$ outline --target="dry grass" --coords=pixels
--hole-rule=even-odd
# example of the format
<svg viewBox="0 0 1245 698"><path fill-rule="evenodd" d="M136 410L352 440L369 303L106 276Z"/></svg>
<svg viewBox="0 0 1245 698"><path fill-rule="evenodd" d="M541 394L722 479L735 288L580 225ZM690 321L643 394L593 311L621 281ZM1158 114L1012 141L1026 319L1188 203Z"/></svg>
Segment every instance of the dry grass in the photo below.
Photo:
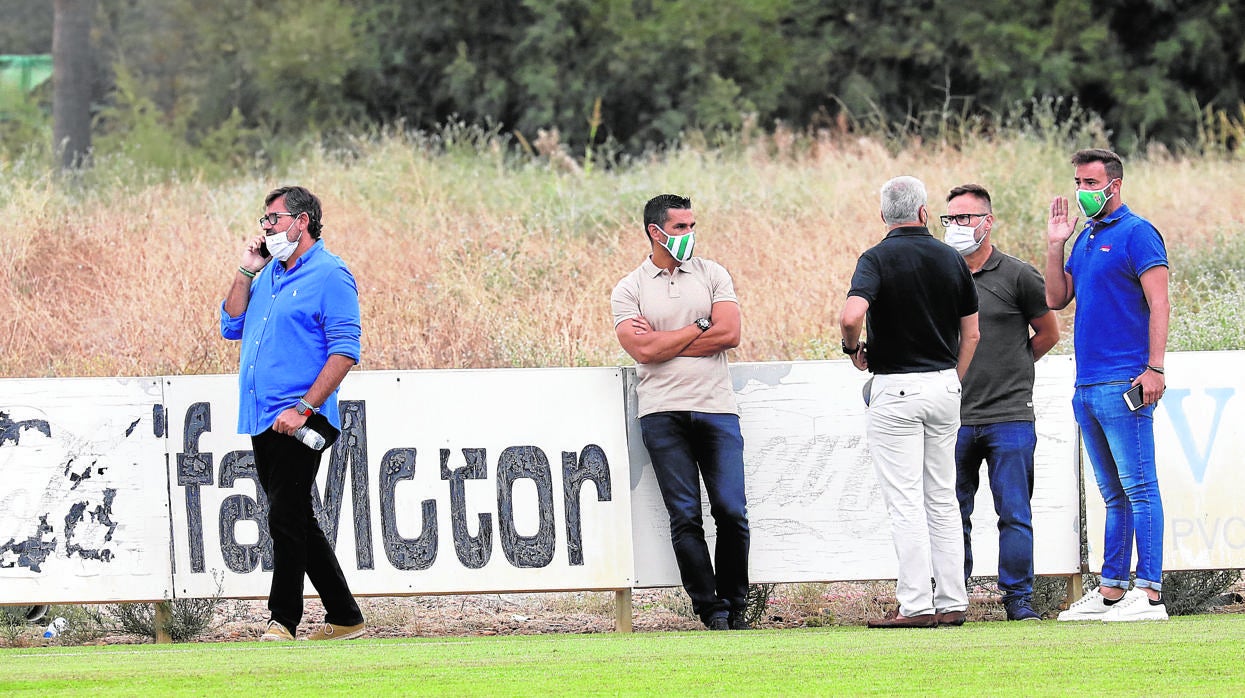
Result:
<svg viewBox="0 0 1245 698"><path fill-rule="evenodd" d="M159 180L106 162L78 186L12 176L0 198L5 227L0 238L0 376L86 376L233 373L237 346L219 339L217 309L269 188L286 183L303 183L324 199L327 245L349 263L359 282L364 323L364 369L611 365L629 362L613 338L608 299L613 284L648 253L638 216L647 198L670 190L693 196L699 221L698 253L724 263L734 276L745 317L744 341L732 358L738 362L836 357L837 318L858 254L882 236L876 193L883 180L898 174L915 174L927 181L933 211L940 211L943 191L967 181L980 182L995 192L998 246L1040 265L1044 242L1044 216L1051 195L1072 193L1068 148L1025 136L975 141L960 151L920 145L898 150L866 138L801 138L781 133L718 151L691 147L591 175L505 158L497 141L478 136L455 145L398 135L350 143L347 152L312 151L294 170L265 179L242 178L222 183ZM1224 158L1179 159L1157 154L1129 164L1125 199L1163 231L1170 249L1209 255L1212 243L1235 237L1242 226L1241 163Z"/></svg>

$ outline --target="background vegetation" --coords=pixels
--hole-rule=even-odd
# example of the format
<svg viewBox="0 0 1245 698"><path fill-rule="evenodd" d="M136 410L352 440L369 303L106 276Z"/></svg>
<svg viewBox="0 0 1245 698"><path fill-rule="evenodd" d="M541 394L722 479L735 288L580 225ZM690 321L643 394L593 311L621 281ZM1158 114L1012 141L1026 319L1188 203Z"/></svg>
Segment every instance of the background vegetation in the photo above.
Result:
<svg viewBox="0 0 1245 698"><path fill-rule="evenodd" d="M1003 127L1006 115L1045 95L1062 99L1061 119L1078 105L1100 115L1115 147L1128 155L1155 141L1177 149L1198 141L1205 127L1241 119L1245 81L1245 4L1221 0L1012 0L1007 2L876 0L519 0L217 0L213 2L97 0L93 22L95 147L98 154L122 153L164 166L236 168L283 161L291 138L366 125L433 130L450 121L494 125L531 143L554 128L572 149L637 153L682 139L688 132L729 133L752 121L768 132L783 124L795 130L880 127L942 140L951 120L972 120L991 130ZM0 0L0 54L50 53L53 3L36 0ZM16 153L30 141L31 116L23 113L4 140L5 149ZM50 89L33 98L46 108Z"/></svg>
<svg viewBox="0 0 1245 698"><path fill-rule="evenodd" d="M278 183L301 182L325 198L325 243L348 262L359 281L364 314L364 369L612 365L629 362L614 339L608 302L611 287L649 251L639 221L643 202L661 190L692 195L699 219L698 253L722 262L732 271L744 310L744 339L733 360L756 361L839 358L837 319L857 255L881 236L876 189L888 177L909 172L926 180L935 212L950 186L978 181L995 193L997 245L1042 267L1046 215L1051 195L1072 193L1070 150L1106 142L1099 120L1057 121L1049 110L1005 134L964 134L960 148L847 133L745 130L715 148L694 141L611 168L589 172L558 165L576 158L516 155L508 135L454 123L432 132L396 130L305 144L290 168L217 180L159 172L120 157L100 159L93 169L61 180L19 160L1 170L0 213L6 222L0 239L0 371L1 376L142 375L234 372L237 346L218 337L218 309L246 239L255 233L264 194ZM1124 199L1163 231L1172 261L1174 310L1170 350L1245 348L1245 243L1239 159L1207 147L1202 158L1176 157L1159 148L1127 162ZM1071 351L1070 331L1055 351Z"/></svg>

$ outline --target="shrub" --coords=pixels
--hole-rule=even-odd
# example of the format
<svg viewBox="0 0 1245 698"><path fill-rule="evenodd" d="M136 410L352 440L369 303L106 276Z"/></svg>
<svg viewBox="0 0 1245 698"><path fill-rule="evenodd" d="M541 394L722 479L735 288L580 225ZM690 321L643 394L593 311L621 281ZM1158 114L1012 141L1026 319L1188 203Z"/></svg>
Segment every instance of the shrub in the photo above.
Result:
<svg viewBox="0 0 1245 698"><path fill-rule="evenodd" d="M1200 570L1194 571L1172 572L1164 574L1163 587L1163 595L1169 615L1192 615L1202 613L1222 604L1227 591L1242 578L1239 570Z"/></svg>
<svg viewBox="0 0 1245 698"><path fill-rule="evenodd" d="M744 615L744 620L754 627L767 618L767 612L771 595L776 585L772 584L753 584L749 586L746 609Z"/></svg>
<svg viewBox="0 0 1245 698"><path fill-rule="evenodd" d="M221 604L220 596L204 599L175 599L168 602L171 611L166 628L171 639L177 643L192 640L211 627L217 607ZM116 620L121 632L132 635L156 639L158 635L155 620L156 604L140 603L112 604L107 607L107 613Z"/></svg>

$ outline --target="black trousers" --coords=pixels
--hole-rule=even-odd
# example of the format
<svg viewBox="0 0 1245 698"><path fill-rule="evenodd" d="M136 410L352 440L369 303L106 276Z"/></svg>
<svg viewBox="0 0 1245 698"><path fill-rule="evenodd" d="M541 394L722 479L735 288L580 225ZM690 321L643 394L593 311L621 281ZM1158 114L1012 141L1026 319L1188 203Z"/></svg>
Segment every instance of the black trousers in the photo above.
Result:
<svg viewBox="0 0 1245 698"><path fill-rule="evenodd" d="M268 604L272 618L295 633L303 615L304 576L310 580L326 609L326 622L346 626L362 623L364 619L355 601L333 550L314 515L311 493L323 453L312 450L293 438L270 429L251 438L260 485L268 498L267 520L273 544L274 566Z"/></svg>

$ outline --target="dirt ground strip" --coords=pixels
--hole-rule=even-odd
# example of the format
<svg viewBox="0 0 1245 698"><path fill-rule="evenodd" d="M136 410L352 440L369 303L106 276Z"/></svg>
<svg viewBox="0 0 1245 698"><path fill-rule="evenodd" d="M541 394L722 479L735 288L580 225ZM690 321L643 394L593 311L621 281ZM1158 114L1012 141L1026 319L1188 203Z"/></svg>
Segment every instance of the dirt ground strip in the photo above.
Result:
<svg viewBox="0 0 1245 698"><path fill-rule="evenodd" d="M383 638L516 635L558 633L602 633L615 631L614 592L562 592L538 594L487 594L444 596L360 598L359 603L368 621L367 637ZM893 581L819 584L782 584L773 586L764 616L755 626L764 629L863 624L868 618L882 615L895 604ZM636 632L692 630L703 629L682 589L644 589L633 592L633 627ZM216 607L210 626L192 640L198 642L242 642L258 640L268 616L265 601L224 600ZM114 631L87 637L70 632L62 640L42 640L43 626L30 625L0 638L0 645L75 644L122 644L150 642L150 638ZM973 587L968 617L970 622L1005 621L1005 613L993 588ZM309 598L299 636L306 637L323 619L323 609L318 600ZM1215 612L1245 613L1245 602L1218 607ZM1238 593L1245 592L1244 581L1234 587Z"/></svg>

